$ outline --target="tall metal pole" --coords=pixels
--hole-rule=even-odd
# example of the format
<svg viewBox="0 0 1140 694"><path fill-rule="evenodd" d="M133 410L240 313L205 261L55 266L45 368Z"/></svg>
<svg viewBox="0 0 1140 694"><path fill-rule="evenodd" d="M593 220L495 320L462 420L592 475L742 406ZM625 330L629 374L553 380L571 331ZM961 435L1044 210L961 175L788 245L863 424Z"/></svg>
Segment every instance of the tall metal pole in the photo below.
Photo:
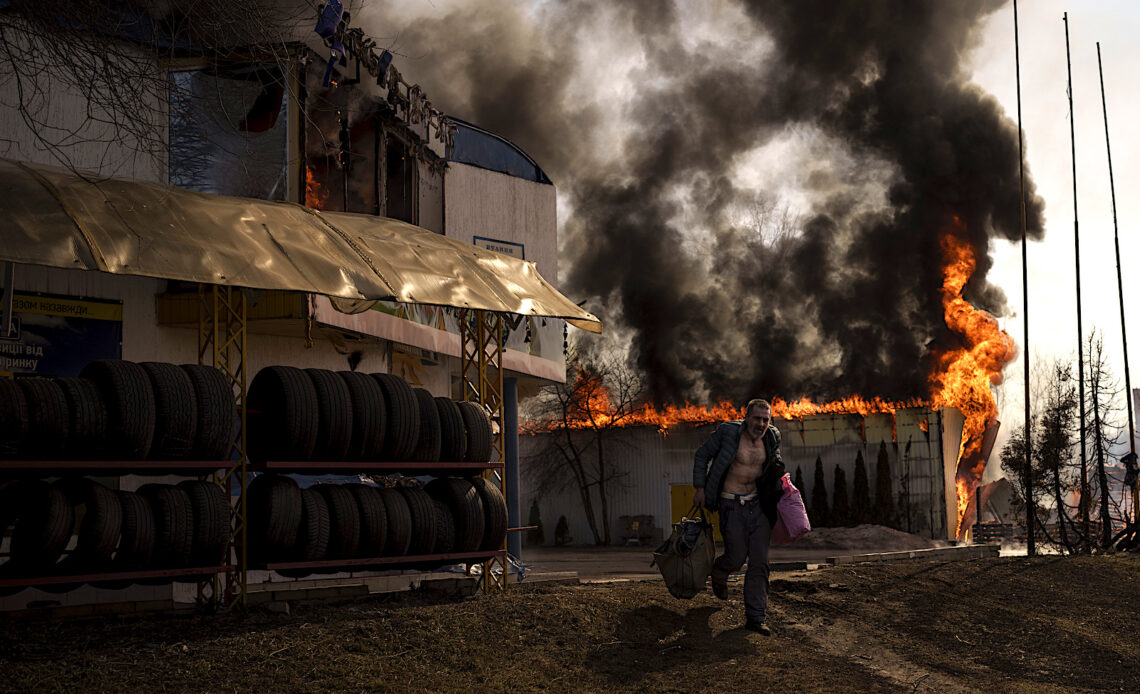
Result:
<svg viewBox="0 0 1140 694"><path fill-rule="evenodd" d="M1123 348L1126 403L1128 418L1128 437L1131 455L1135 461L1137 453L1133 404L1129 365L1123 289L1116 202L1105 92L1103 80L1103 68L1101 59L1100 42L1097 43L1098 66L1102 99L1102 108L1104 116L1107 155L1114 228L1114 238ZM1133 522L1140 516L1137 501L1136 486L1133 484Z"/></svg>
<svg viewBox="0 0 1140 694"><path fill-rule="evenodd" d="M1087 545L1089 538L1089 495L1086 444L1086 416L1083 361L1083 338L1081 292L1080 259L1079 228L1077 209L1077 194L1074 115L1071 73L1071 61L1069 47L1069 26L1066 12L1062 18L1065 24L1066 52L1068 75L1068 97L1069 101L1073 184L1076 296L1077 327L1078 337L1078 367L1080 410L1081 501L1080 506L1082 525L1082 541Z"/></svg>
<svg viewBox="0 0 1140 694"><path fill-rule="evenodd" d="M1024 171L1023 135L1021 109L1020 71L1017 0L1014 1L1015 47L1019 148L1020 220L1021 227L1024 335L1023 341L1024 383L1025 476L1024 485L1027 497L1026 512L1027 542L1027 554L1031 556L1035 555L1035 516L1033 492L1033 481L1031 457L1032 440L1031 429L1030 382L1029 315L1027 245Z"/></svg>
<svg viewBox="0 0 1140 694"><path fill-rule="evenodd" d="M505 495L508 513L508 528L517 528L521 526L521 519L519 495L518 413L517 378L503 378L503 416ZM521 535L517 532L510 532L507 536L507 549L509 557L521 562Z"/></svg>

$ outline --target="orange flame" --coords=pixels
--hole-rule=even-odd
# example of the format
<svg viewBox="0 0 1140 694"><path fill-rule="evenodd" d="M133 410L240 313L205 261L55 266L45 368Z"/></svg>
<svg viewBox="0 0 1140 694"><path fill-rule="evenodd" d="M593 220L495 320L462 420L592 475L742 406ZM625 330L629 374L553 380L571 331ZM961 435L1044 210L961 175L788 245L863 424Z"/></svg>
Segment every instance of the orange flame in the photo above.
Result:
<svg viewBox="0 0 1140 694"><path fill-rule="evenodd" d="M305 172L306 179L305 196L305 205L311 208L320 210L324 208L329 197L329 191L324 188L317 180L311 168L306 165Z"/></svg>
<svg viewBox="0 0 1140 694"><path fill-rule="evenodd" d="M960 221L955 218L955 229L943 236L942 245L945 262L943 274L942 300L947 327L962 336L967 346L939 355L938 368L931 377L932 399L936 407L951 406L961 411L965 419L956 475L958 518L958 537L962 538L962 524L969 497L980 481L987 461L980 454L986 423L997 416L997 405L989 386L1002 383L1002 369L1016 357L1016 349L1011 337L1001 329L992 315L971 305L961 296L964 288L976 269L976 259L971 248L960 236L964 229Z"/></svg>
<svg viewBox="0 0 1140 694"><path fill-rule="evenodd" d="M566 421L546 422L529 422L524 426L529 432L547 431L557 427L576 429L618 427L653 426L663 434L680 425L696 426L745 418L744 408L725 401L712 405L694 405L686 401L685 406L666 405L661 410L650 404L639 405L625 412L617 412L611 406L610 395L607 389L596 376L579 374L573 387L580 393L573 417ZM817 414L895 414L898 409L930 406L927 402L917 399L895 402L876 397L869 399L856 395L825 403L816 403L804 397L791 402L778 398L771 401L773 418L798 419Z"/></svg>
<svg viewBox="0 0 1140 694"><path fill-rule="evenodd" d="M957 534L957 539L964 541L968 541L970 536L970 524L965 522L965 515L968 509L971 492L970 480L966 477L959 476L956 480L956 494L958 523ZM975 479L974 484L974 488L976 488L977 482Z"/></svg>

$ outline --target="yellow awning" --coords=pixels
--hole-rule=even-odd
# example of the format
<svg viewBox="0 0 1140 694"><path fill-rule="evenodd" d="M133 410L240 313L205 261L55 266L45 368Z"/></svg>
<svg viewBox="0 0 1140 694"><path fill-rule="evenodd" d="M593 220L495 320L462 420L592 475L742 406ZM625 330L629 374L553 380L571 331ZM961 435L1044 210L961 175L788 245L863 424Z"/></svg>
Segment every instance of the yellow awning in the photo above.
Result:
<svg viewBox="0 0 1140 694"><path fill-rule="evenodd" d="M361 310L378 299L561 318L586 331L601 333L601 322L557 291L538 272L534 263L490 251L393 219L357 214L314 211L295 204L205 194L151 182L77 174L72 171L0 159L0 190L5 191L0 206L5 218L1 233L0 259L14 262L254 288L313 292L344 300L333 302L347 311Z"/></svg>

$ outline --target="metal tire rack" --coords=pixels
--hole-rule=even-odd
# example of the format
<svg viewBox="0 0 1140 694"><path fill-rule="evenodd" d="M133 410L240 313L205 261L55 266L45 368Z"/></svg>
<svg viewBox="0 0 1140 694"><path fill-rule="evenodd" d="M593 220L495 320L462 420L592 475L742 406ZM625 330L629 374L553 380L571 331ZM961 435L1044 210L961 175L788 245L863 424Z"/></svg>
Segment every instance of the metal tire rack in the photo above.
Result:
<svg viewBox="0 0 1140 694"><path fill-rule="evenodd" d="M180 461L132 460L124 461L102 460L29 460L0 460L0 470L10 473L13 478L33 477L37 478L63 476L76 473L129 474L144 472L170 474L190 477L219 476L226 465L220 461ZM220 596L219 575L224 575L227 585L232 579L236 567L226 564L219 566L201 566L178 568L32 576L0 579L0 588L17 587L38 587L48 585L94 583L104 581L174 577L181 579L198 576L199 602L221 604L214 596Z"/></svg>
<svg viewBox="0 0 1140 694"><path fill-rule="evenodd" d="M237 564L226 572L224 590L214 576L213 595L218 607L245 606L249 565L247 549L246 497L244 486L250 466L246 449L247 327L248 298L245 290L235 287L199 284L199 324L198 347L199 363L211 365L225 373L230 380L240 417L240 436L234 447L235 462L232 466L214 475L214 481L223 487L230 499L236 483L240 492L238 506L232 507L231 550ZM458 316L461 329L461 377L462 399L477 402L488 410L492 423L492 460L487 463L404 463L272 462L256 466L257 470L278 471L310 469L371 470L448 469L479 468L505 495L503 409L503 375L504 323L502 314L487 311L463 309ZM493 552L312 562L277 562L266 565L269 570L338 566L383 568L391 563L453 559L483 559L479 582L484 592L506 589L508 568L505 540L502 547ZM205 599L203 584L199 596Z"/></svg>
<svg viewBox="0 0 1140 694"><path fill-rule="evenodd" d="M213 287L212 293L201 285L199 292L201 303L199 331L199 364L203 363L208 349L213 349L212 363L223 370L239 388L237 395L242 415L242 437L238 445L239 458L236 466L229 466L224 461L98 460L0 460L0 468L15 478L64 476L73 473L131 474L141 472L161 473L200 478L210 477L228 491L238 469L244 474L245 313L246 301L241 289ZM228 605L235 590L244 592L244 572L240 572L241 588L235 589L235 567L228 563L219 566L35 576L0 579L0 587L28 587L118 580L175 577L181 578L198 577L198 598L200 603L212 603L216 606ZM5 321L11 320L14 264L8 261L5 265L5 303L3 310ZM244 523L238 523L240 533L244 538ZM225 595L219 575L224 575ZM245 516L242 508L239 519Z"/></svg>
<svg viewBox="0 0 1140 694"><path fill-rule="evenodd" d="M479 469L505 496L503 408L503 358L505 325L502 314L489 311L464 309L459 312L462 399L482 405L492 420L492 460L486 463L409 463L273 462L251 467L247 453L247 321L250 291L239 287L199 284L197 363L219 369L229 379L240 421L239 438L234 442L229 461L2 461L0 469L34 474L79 470L126 474L143 471L177 474L213 480L231 500L236 489L240 501L232 505L228 561L224 566L25 578L0 580L0 587L77 583L115 579L198 576L198 601L220 610L245 607L248 583L247 520L245 481L251 468L261 471L299 471L303 469L352 470ZM482 566L478 584L485 593L506 589L509 571L505 538L502 547L493 551L312 562L277 562L266 565L269 570L342 566L348 569L391 568L393 564L448 560Z"/></svg>

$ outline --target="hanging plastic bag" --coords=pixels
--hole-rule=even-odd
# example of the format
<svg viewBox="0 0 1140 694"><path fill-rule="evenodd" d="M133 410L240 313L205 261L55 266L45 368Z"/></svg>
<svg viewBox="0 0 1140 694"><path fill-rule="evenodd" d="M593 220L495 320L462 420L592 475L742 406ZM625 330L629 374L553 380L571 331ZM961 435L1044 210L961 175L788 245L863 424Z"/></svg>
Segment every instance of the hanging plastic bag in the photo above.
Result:
<svg viewBox="0 0 1140 694"><path fill-rule="evenodd" d="M811 528L806 509L803 502L801 493L792 483L790 474L785 473L782 478L783 494L777 506L777 521L771 535L771 545L785 545L789 544L810 532Z"/></svg>
<svg viewBox="0 0 1140 694"><path fill-rule="evenodd" d="M688 513L697 515L683 517L681 521L674 524L672 534L653 554L653 560L650 565L658 567L671 594L679 599L690 599L705 590L707 579L711 572L715 554L711 525L707 521L704 510L695 506Z"/></svg>

